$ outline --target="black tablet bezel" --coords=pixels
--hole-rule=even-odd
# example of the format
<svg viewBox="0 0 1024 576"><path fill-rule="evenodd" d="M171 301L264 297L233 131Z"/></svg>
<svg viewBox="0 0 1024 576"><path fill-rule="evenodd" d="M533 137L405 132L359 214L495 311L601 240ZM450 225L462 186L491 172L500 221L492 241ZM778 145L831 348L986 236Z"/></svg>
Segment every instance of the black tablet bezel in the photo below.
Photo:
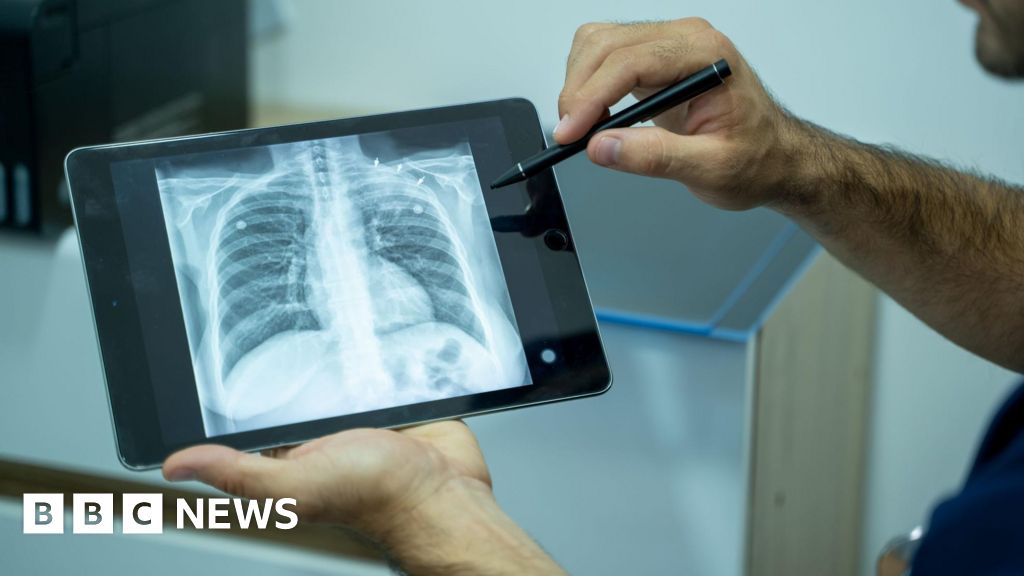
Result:
<svg viewBox="0 0 1024 576"><path fill-rule="evenodd" d="M171 452L192 444L215 442L248 451L296 443L341 430L358 427L395 427L598 394L608 390L612 379L554 175L548 170L523 183L493 191L486 185L515 159L526 157L543 147L544 139L534 105L520 98L440 108L127 144L80 148L69 153L65 165L93 309L120 460L127 468L142 469L158 466ZM155 366L161 357L151 359L145 350L146 330L180 330L180 339L186 339L184 326L143 326L135 298L135 282L130 267L110 166L115 162L272 144L489 118L501 120L508 151L493 151L491 163L477 167L485 200L495 231L495 237L519 328L528 322L532 337L523 337L533 384L520 387L183 442L167 442L159 425L160 414L151 380L154 369L169 369L194 378L189 357L187 371L163 358L163 368ZM181 308L176 285L166 289L168 309ZM543 349L558 350L557 361L551 365L539 359ZM164 222L147 223L164 230Z"/></svg>

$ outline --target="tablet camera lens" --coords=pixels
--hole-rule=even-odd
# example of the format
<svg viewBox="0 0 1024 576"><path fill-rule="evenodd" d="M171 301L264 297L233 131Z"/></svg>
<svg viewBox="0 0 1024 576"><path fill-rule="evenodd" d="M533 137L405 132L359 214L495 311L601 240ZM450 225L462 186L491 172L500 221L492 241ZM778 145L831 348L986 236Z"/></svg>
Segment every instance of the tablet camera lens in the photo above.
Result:
<svg viewBox="0 0 1024 576"><path fill-rule="evenodd" d="M544 238L545 243L548 248L554 251L563 251L569 246L569 239L566 233L560 230L554 229L546 231Z"/></svg>

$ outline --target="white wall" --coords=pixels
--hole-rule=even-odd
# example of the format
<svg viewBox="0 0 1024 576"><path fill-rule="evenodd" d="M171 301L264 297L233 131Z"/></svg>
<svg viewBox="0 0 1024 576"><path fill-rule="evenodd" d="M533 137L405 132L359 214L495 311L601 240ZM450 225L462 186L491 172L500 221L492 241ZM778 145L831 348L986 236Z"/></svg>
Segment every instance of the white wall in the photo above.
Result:
<svg viewBox="0 0 1024 576"><path fill-rule="evenodd" d="M553 124L565 57L575 27L589 20L628 20L701 15L731 36L781 101L798 114L866 141L885 142L987 171L1012 180L1024 181L1022 88L988 78L974 64L972 51L973 17L951 0L824 2L817 0L687 2L659 0L557 2L533 0L500 3L462 0L441 2L305 0L287 5L291 25L287 34L273 38L255 52L255 91L259 100L332 109L392 110L519 95L535 101L544 119ZM1011 384L1013 376L951 346L889 300L880 309L873 430L868 461L866 526L864 544L865 574L873 553L889 536L920 521L937 496L957 486L988 413Z"/></svg>
<svg viewBox="0 0 1024 576"><path fill-rule="evenodd" d="M291 29L270 39L255 51L255 95L261 101L309 105L329 109L341 106L370 110L391 110L520 95L535 101L544 119L556 121L556 101L573 30L590 20L629 20L701 15L731 36L780 99L798 114L864 139L892 142L945 158L955 158L1010 177L1024 174L1024 156L1019 155L1015 137L1024 121L1024 108L1018 105L1022 91L986 77L972 62L972 15L953 2L863 0L855 2L720 0L713 2L657 0L518 1L508 2L387 0L375 1L306 0L282 3Z"/></svg>

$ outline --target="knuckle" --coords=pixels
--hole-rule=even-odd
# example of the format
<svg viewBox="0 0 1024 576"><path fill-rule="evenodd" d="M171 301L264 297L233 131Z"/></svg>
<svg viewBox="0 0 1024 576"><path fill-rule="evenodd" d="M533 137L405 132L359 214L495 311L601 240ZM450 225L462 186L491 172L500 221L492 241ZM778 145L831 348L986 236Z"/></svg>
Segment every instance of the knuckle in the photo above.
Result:
<svg viewBox="0 0 1024 576"><path fill-rule="evenodd" d="M686 56L692 49L691 44L684 38L665 40L654 43L651 53L660 63L664 65L676 63Z"/></svg>
<svg viewBox="0 0 1024 576"><path fill-rule="evenodd" d="M579 41L583 40L604 26L602 24L594 22L589 22L578 27L574 36L574 40Z"/></svg>
<svg viewBox="0 0 1024 576"><path fill-rule="evenodd" d="M655 30L662 26L663 22L655 20L639 20L630 22L624 24L625 29L632 34L639 34L651 30Z"/></svg>
<svg viewBox="0 0 1024 576"><path fill-rule="evenodd" d="M584 38L582 44L588 49L600 53L605 53L610 51L614 45L614 36L613 29L605 28L600 28L591 33Z"/></svg>
<svg viewBox="0 0 1024 576"><path fill-rule="evenodd" d="M712 24L707 19L700 17L690 17L676 21L681 24L682 24L691 29L709 29L713 28Z"/></svg>
<svg viewBox="0 0 1024 576"><path fill-rule="evenodd" d="M663 175L670 172L672 159L668 153L668 149L663 136L659 134L658 137L649 139L646 147L640 161L640 169L645 173L653 175Z"/></svg>
<svg viewBox="0 0 1024 576"><path fill-rule="evenodd" d="M730 39L724 34L716 30L711 31L710 37L712 44L716 49L724 54L729 54L735 52L735 49Z"/></svg>
<svg viewBox="0 0 1024 576"><path fill-rule="evenodd" d="M558 105L561 110L565 111L571 108L575 102L575 98L570 94L564 90L558 95Z"/></svg>

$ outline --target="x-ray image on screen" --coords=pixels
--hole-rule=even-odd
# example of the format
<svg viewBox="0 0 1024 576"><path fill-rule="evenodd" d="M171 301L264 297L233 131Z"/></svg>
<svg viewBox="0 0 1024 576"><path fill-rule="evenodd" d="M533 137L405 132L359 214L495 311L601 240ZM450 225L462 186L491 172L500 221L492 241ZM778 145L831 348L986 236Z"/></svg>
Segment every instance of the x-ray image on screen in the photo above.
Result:
<svg viewBox="0 0 1024 576"><path fill-rule="evenodd" d="M411 129L184 156L158 161L156 173L207 437L524 385L531 382L469 144L464 138L439 136L425 129Z"/></svg>

